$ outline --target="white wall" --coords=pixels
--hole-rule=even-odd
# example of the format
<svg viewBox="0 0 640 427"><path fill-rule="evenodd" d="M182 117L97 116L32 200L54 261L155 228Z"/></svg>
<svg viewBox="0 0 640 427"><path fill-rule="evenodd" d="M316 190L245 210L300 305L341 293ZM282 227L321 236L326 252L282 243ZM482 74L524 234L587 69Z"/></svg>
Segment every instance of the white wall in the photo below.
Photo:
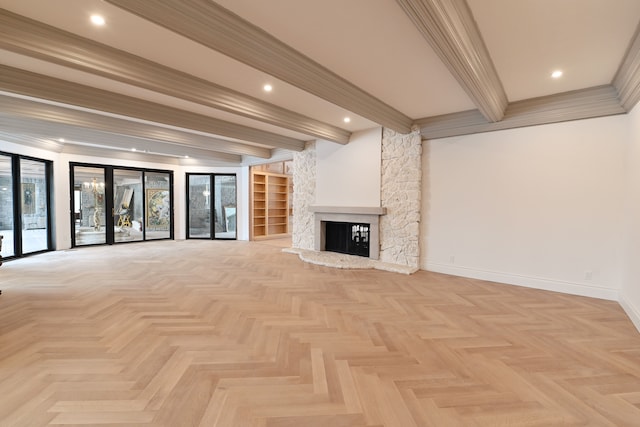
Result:
<svg viewBox="0 0 640 427"><path fill-rule="evenodd" d="M423 154L423 188L421 268L463 276L617 300L621 282L621 269L626 142L628 138L627 115L616 116L435 140L425 143Z"/></svg>
<svg viewBox="0 0 640 427"><path fill-rule="evenodd" d="M629 121L630 135L627 157L628 175L626 191L627 203L625 211L626 215L625 228L625 263L623 269L623 283L620 301L625 310L640 331L640 106L636 106L628 116Z"/></svg>
<svg viewBox="0 0 640 427"><path fill-rule="evenodd" d="M316 205L326 206L380 207L381 151L382 129L377 127L372 129L353 133L350 141L346 146L322 140L318 140L316 144L317 155L316 188Z"/></svg>

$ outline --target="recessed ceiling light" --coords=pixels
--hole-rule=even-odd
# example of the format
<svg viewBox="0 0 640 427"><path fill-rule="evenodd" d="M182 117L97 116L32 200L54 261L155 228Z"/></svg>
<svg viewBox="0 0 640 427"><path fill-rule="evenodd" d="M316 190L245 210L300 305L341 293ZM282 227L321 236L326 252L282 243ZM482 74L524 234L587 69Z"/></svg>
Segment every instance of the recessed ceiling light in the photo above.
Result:
<svg viewBox="0 0 640 427"><path fill-rule="evenodd" d="M65 139L63 138L59 138L58 141L62 143L66 142L65 141Z"/></svg>
<svg viewBox="0 0 640 427"><path fill-rule="evenodd" d="M555 79L559 78L563 75L563 71L559 70L556 70L552 72L551 77Z"/></svg>
<svg viewBox="0 0 640 427"><path fill-rule="evenodd" d="M138 150L136 148L132 148L131 150L132 152L136 152Z"/></svg>
<svg viewBox="0 0 640 427"><path fill-rule="evenodd" d="M342 120L346 123L350 123L351 120L350 117L346 117Z"/></svg>
<svg viewBox="0 0 640 427"><path fill-rule="evenodd" d="M189 158L189 156L187 155L185 155L184 158Z"/></svg>
<svg viewBox="0 0 640 427"><path fill-rule="evenodd" d="M266 84L263 86L263 90L266 92L271 92L273 89L272 85L268 84Z"/></svg>
<svg viewBox="0 0 640 427"><path fill-rule="evenodd" d="M95 15L91 15L90 19L93 24L97 26L103 26L105 23L105 19L101 15L93 14Z"/></svg>

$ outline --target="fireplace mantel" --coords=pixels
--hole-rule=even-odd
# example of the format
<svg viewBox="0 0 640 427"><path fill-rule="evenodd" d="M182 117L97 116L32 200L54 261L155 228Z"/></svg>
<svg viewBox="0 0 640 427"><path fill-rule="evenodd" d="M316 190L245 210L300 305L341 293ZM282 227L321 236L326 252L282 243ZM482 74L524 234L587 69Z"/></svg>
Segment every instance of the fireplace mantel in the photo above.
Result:
<svg viewBox="0 0 640 427"><path fill-rule="evenodd" d="M344 214L367 215L386 215L386 208L382 207L353 207L331 206L325 206L311 205L309 207L309 211L315 213L323 213Z"/></svg>
<svg viewBox="0 0 640 427"><path fill-rule="evenodd" d="M370 224L370 253L369 258L375 260L379 259L380 246L379 223L380 216L386 214L386 208L382 207L354 207L332 206L323 206L313 205L309 207L309 211L314 213L314 249L318 251L325 251L325 227L324 223L328 221L339 222L365 223Z"/></svg>

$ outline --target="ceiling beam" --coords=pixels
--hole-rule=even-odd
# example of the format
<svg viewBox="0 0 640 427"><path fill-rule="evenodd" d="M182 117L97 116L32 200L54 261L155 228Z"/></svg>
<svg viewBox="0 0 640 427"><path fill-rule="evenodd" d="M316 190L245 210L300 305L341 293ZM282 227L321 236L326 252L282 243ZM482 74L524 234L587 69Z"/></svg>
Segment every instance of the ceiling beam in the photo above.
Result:
<svg viewBox="0 0 640 427"><path fill-rule="evenodd" d="M401 7L432 47L487 120L493 122L502 121L508 102L506 94L470 9L465 0L396 0Z"/></svg>
<svg viewBox="0 0 640 427"><path fill-rule="evenodd" d="M71 144L66 144L63 149L62 153L89 156L94 157L104 157L110 159L133 160L131 161L151 162L155 164L166 164L177 165L181 164L181 160L175 157L171 157L152 154L117 150Z"/></svg>
<svg viewBox="0 0 640 427"><path fill-rule="evenodd" d="M640 24L639 24L630 43L624 58L612 82L613 86L617 89L620 101L622 105L627 112L631 111L636 104L640 101Z"/></svg>
<svg viewBox="0 0 640 427"><path fill-rule="evenodd" d="M56 135L64 135L64 145L70 144L100 146L104 148L111 148L129 151L136 151L152 153L180 158L185 156L212 159L240 164L243 160L241 155L218 152L213 150L175 144L154 140L133 137L126 135L101 131L94 129L86 129L67 124L56 124L54 129L60 133ZM10 117L0 112L0 127L4 131L42 139L55 140L56 133L52 135L52 125L36 118L16 117Z"/></svg>
<svg viewBox="0 0 640 427"><path fill-rule="evenodd" d="M177 127L219 136L252 142L257 144L296 151L301 151L304 147L304 141L248 127L199 114L91 87L11 67L0 65L0 91L12 93L57 102L71 106L75 106Z"/></svg>
<svg viewBox="0 0 640 427"><path fill-rule="evenodd" d="M65 144L53 141L49 138L44 138L12 133L13 132L7 132L2 124L0 124L0 140L3 141L14 143L21 145L29 146L53 152L62 152Z"/></svg>
<svg viewBox="0 0 640 427"><path fill-rule="evenodd" d="M315 137L344 144L348 142L351 132L305 116L191 75L79 36L5 10L0 9L0 47L13 52L44 60L164 94L264 122Z"/></svg>
<svg viewBox="0 0 640 427"><path fill-rule="evenodd" d="M553 123L599 117L620 114L624 114L625 110L618 101L616 89L609 85L568 92L510 103L501 122L488 122L478 110L474 110L421 119L414 123L420 128L422 139L433 139L464 135Z"/></svg>
<svg viewBox="0 0 640 427"><path fill-rule="evenodd" d="M27 99L0 95L0 101L2 105L0 116L10 116L11 120L22 119L34 119L41 123L33 123L32 128L42 128L42 132L47 132L50 138L66 137L67 130L65 126L70 126L76 134L82 129L83 134L77 137L90 142L92 137L92 130L135 138L151 140L182 146L229 154L254 156L267 159L271 157L271 149L190 133L144 123L112 117L81 110L73 109Z"/></svg>
<svg viewBox="0 0 640 427"><path fill-rule="evenodd" d="M210 0L156 0L152 2L145 0L104 0L109 3L237 60L251 67L262 71L301 89L381 125L402 133L410 132L412 119L378 99L261 29L221 6Z"/></svg>

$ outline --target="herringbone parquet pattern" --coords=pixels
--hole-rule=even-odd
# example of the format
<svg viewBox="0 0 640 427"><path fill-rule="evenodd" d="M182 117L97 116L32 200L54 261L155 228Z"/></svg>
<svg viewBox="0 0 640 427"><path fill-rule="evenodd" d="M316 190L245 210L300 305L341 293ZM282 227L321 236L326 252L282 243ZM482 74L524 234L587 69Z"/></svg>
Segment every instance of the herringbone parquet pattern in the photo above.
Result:
<svg viewBox="0 0 640 427"><path fill-rule="evenodd" d="M409 276L377 271L346 271L310 265L265 243L194 241L170 241L89 248L51 253L3 264L0 275L0 426L88 425L97 426L333 427L560 426L640 426L640 337L617 303L422 272Z"/></svg>

